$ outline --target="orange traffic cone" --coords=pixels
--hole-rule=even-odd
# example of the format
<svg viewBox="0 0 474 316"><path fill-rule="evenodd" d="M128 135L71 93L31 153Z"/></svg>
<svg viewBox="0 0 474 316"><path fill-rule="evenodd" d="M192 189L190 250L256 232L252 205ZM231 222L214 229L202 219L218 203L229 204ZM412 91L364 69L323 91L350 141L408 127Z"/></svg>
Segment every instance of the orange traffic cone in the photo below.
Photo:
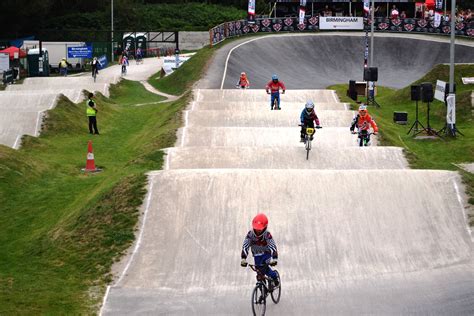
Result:
<svg viewBox="0 0 474 316"><path fill-rule="evenodd" d="M86 172L96 172L101 170L97 168L96 169L95 163L92 145L92 141L89 140L88 145L88 151L87 155L86 168L82 170L84 170Z"/></svg>

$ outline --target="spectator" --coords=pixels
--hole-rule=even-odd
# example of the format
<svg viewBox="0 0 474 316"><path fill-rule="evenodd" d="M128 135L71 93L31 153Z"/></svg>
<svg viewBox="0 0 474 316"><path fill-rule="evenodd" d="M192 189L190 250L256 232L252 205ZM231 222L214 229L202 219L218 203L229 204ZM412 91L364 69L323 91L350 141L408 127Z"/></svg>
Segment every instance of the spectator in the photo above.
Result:
<svg viewBox="0 0 474 316"><path fill-rule="evenodd" d="M393 5L391 12L391 19L395 19L399 18L399 12L395 5Z"/></svg>
<svg viewBox="0 0 474 316"><path fill-rule="evenodd" d="M406 12L404 11L402 11L400 15L400 19L402 19L402 20L407 18Z"/></svg>
<svg viewBox="0 0 474 316"><path fill-rule="evenodd" d="M415 14L415 18L420 19L424 18L423 17L423 14L421 10L422 9L417 9Z"/></svg>
<svg viewBox="0 0 474 316"><path fill-rule="evenodd" d="M326 5L323 11L323 15L324 17L328 17L332 16L332 11L330 10L328 5Z"/></svg>
<svg viewBox="0 0 474 316"><path fill-rule="evenodd" d="M66 58L62 58L62 59L59 63L59 70L61 75L63 76L67 76L68 68L73 66L68 62L67 62Z"/></svg>
<svg viewBox="0 0 474 316"><path fill-rule="evenodd" d="M86 112L89 122L89 128L90 134L95 134L99 135L99 130L98 132L97 124L96 115L98 111L94 100L93 99L94 96L93 93L89 93L88 97L89 97L88 101L87 102L87 108Z"/></svg>
<svg viewBox="0 0 474 316"><path fill-rule="evenodd" d="M384 15L381 9L380 10L380 6L377 6L374 13L374 16L379 18L384 17Z"/></svg>

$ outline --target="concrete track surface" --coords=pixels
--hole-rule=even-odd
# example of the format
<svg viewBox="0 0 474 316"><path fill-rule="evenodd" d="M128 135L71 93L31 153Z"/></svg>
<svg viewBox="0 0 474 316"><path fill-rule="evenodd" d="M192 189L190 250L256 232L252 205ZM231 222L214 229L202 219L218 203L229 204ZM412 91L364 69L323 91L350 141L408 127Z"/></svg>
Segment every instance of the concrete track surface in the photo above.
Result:
<svg viewBox="0 0 474 316"><path fill-rule="evenodd" d="M447 171L410 170L400 148L376 147L359 148L349 130L352 115L330 90L291 90L285 95L281 111L269 111L268 97L263 90L195 90L195 100L184 114L185 126L179 131L177 146L169 149L164 170L151 173L141 230L135 247L123 263L117 281L108 289L101 312L107 315L251 315L250 299L255 280L254 272L240 267L240 252L243 239L255 214L265 212L271 221L269 227L279 247L279 269L282 279L282 298L278 305L268 302L267 315L364 314L474 314L474 282L473 245L466 221L460 179L456 173ZM296 125L303 103L308 97L315 101L323 128L315 136L314 147L307 162Z"/></svg>
<svg viewBox="0 0 474 316"><path fill-rule="evenodd" d="M83 93L84 90L98 92L108 96L110 84L117 83L120 79L120 66L112 66L99 72L95 83L89 74L79 76L57 77L48 77L28 78L24 80L23 84L7 86L6 91L0 91L0 111L2 114L0 117L0 144L15 148L19 148L21 144L21 137L26 134L33 136L38 136L43 118L46 111L51 109L55 106L58 94L63 94L75 103L82 101L85 97ZM146 79L159 71L162 64L162 59L152 58L154 59L145 59L144 64L140 65L136 65L132 61L125 78L129 80L141 81Z"/></svg>
<svg viewBox="0 0 474 316"><path fill-rule="evenodd" d="M251 89L263 89L274 73L278 74L288 89L323 89L333 84L348 83L349 79L362 80L364 56L365 34L360 32L323 32L318 33L270 35L256 38L244 38L222 48L216 55L208 73L200 83L199 88L221 88L223 76L221 68L225 67L227 58L231 51L223 88L230 89L234 87L242 71L247 72L251 85ZM442 63L449 63L449 37L409 34L376 33L374 43L374 64L379 70L378 85L396 88L402 88L419 79L435 65ZM474 41L457 39L455 58L457 63L474 63Z"/></svg>

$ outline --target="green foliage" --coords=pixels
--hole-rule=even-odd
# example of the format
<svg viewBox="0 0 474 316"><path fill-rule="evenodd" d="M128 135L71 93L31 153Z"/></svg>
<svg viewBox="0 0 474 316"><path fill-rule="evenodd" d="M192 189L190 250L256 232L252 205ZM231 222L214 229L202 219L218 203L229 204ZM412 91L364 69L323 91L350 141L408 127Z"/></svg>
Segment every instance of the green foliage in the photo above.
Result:
<svg viewBox="0 0 474 316"><path fill-rule="evenodd" d="M131 244L138 219L138 209L144 197L147 171L160 169L163 163L163 148L172 146L176 140L176 130L181 124L181 111L188 103L188 95L176 101L157 105L152 103L164 99L148 92L138 83L125 80L111 88L111 99L98 95L96 101L99 110L98 119L101 135L92 137L96 162L104 171L94 175L84 175L79 169L84 167L88 139L87 120L85 113L86 103L74 104L65 98L61 98L57 107L49 112L43 127L44 131L39 138L25 137L22 148L18 151L0 145L0 315L23 314L92 314L102 297L105 283L110 280L110 270L113 263ZM135 102L149 105L137 106L131 104Z"/></svg>

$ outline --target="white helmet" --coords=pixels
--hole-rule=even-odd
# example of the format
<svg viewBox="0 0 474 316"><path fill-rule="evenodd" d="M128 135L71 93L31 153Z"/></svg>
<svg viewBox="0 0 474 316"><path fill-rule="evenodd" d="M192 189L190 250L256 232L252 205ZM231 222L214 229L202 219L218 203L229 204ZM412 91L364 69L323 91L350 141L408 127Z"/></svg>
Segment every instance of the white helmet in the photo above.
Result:
<svg viewBox="0 0 474 316"><path fill-rule="evenodd" d="M308 100L305 105L306 110L310 112L311 111L314 109L314 103L310 100Z"/></svg>
<svg viewBox="0 0 474 316"><path fill-rule="evenodd" d="M359 111L366 111L367 109L366 105L362 104L359 106Z"/></svg>

